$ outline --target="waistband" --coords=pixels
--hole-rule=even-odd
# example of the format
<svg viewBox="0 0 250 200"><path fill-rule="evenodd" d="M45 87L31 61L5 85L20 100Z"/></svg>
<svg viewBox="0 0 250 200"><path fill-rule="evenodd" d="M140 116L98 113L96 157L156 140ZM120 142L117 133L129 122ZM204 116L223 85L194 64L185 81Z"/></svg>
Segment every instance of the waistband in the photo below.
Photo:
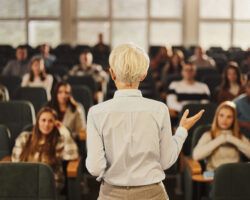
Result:
<svg viewBox="0 0 250 200"><path fill-rule="evenodd" d="M153 186L161 184L163 182L159 182L151 184L146 185L132 186L120 186L112 185L104 181L102 181L103 186L104 185L108 185L107 186L119 189L131 189L140 188L144 187L144 188Z"/></svg>

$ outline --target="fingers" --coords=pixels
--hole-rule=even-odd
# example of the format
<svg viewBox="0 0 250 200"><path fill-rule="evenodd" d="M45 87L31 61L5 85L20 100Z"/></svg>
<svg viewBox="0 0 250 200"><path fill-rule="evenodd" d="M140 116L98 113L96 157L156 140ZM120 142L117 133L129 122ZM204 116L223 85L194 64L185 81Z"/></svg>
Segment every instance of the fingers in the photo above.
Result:
<svg viewBox="0 0 250 200"><path fill-rule="evenodd" d="M198 112L198 113L188 119L196 121L200 119L202 116L205 110L204 109Z"/></svg>
<svg viewBox="0 0 250 200"><path fill-rule="evenodd" d="M186 109L182 117L182 119L188 118L187 117L189 113L189 110L187 109Z"/></svg>

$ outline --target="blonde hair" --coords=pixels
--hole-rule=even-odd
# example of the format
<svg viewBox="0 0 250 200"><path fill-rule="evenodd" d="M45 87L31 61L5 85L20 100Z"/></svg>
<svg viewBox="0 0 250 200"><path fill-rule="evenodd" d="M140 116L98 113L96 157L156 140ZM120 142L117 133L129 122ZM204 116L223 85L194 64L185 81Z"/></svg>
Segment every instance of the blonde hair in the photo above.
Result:
<svg viewBox="0 0 250 200"><path fill-rule="evenodd" d="M149 65L149 58L145 51L139 47L134 44L130 43L128 44L124 44L120 45L113 49L113 50L110 55L109 59L109 63L111 68L114 72L116 76L118 81L120 81L124 83L132 83L139 82L143 75L146 75Z"/></svg>
<svg viewBox="0 0 250 200"><path fill-rule="evenodd" d="M218 123L218 117L220 110L224 108L229 109L233 112L233 119L234 117L233 123L230 129L232 130L234 136L238 138L241 138L241 135L239 131L239 127L237 117L236 105L231 101L223 101L218 107L215 114L212 125L211 130L211 134L212 138L213 138L217 137L220 129Z"/></svg>

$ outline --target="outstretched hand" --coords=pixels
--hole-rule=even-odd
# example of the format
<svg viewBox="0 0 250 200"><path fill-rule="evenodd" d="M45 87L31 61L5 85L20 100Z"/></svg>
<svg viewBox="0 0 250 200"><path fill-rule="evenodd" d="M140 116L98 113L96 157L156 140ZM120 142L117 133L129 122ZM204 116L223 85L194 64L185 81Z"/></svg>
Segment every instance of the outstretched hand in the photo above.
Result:
<svg viewBox="0 0 250 200"><path fill-rule="evenodd" d="M189 110L188 109L186 110L185 111L180 121L180 124L178 124L188 130L199 120L204 112L204 110L199 111L198 113L191 117L187 118L188 114L189 114Z"/></svg>

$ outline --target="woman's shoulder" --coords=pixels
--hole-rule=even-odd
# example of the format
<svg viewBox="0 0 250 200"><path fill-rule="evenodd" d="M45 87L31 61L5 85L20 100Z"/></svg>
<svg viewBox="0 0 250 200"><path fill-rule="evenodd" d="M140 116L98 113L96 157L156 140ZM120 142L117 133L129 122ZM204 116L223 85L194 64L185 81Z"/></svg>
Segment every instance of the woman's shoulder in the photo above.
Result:
<svg viewBox="0 0 250 200"><path fill-rule="evenodd" d="M46 79L49 80L53 80L53 76L50 74L46 74Z"/></svg>
<svg viewBox="0 0 250 200"><path fill-rule="evenodd" d="M25 131L23 132L21 132L17 138L16 141L19 142L24 143L28 140L31 135L31 132Z"/></svg>
<svg viewBox="0 0 250 200"><path fill-rule="evenodd" d="M25 73L22 78L23 79L29 79L30 75L29 73Z"/></svg>
<svg viewBox="0 0 250 200"><path fill-rule="evenodd" d="M210 130L205 132L201 135L200 140L202 138L207 140L211 140L212 139L211 132Z"/></svg>

